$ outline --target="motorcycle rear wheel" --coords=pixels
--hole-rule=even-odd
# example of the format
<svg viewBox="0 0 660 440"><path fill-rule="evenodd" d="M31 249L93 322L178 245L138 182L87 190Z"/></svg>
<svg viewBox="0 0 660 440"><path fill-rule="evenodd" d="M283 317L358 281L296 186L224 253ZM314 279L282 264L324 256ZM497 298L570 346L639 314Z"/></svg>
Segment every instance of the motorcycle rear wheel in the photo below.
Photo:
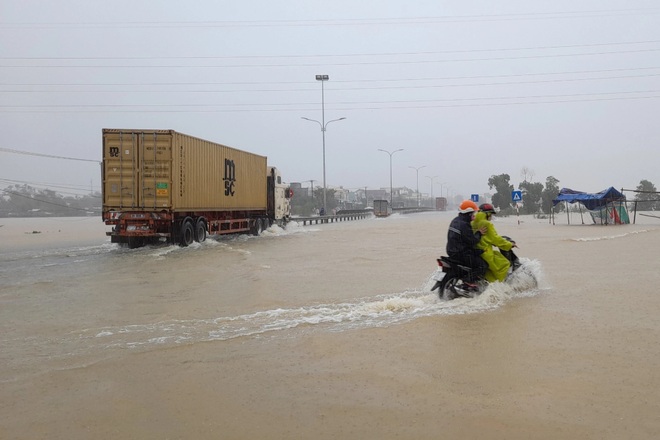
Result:
<svg viewBox="0 0 660 440"><path fill-rule="evenodd" d="M440 283L438 291L440 299L452 300L455 299L458 294L456 287L457 283L461 280L457 277L445 276Z"/></svg>
<svg viewBox="0 0 660 440"><path fill-rule="evenodd" d="M483 286L480 284L477 290L467 289L462 279L455 276L447 276L440 282L439 291L439 295L440 299L452 300L457 297L472 298L476 297L483 290Z"/></svg>

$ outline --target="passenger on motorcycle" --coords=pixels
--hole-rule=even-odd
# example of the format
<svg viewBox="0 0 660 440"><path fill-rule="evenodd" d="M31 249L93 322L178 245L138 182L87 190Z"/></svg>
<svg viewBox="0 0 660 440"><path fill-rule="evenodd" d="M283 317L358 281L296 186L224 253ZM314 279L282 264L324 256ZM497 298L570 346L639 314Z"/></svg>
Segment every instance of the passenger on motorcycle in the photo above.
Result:
<svg viewBox="0 0 660 440"><path fill-rule="evenodd" d="M481 236L477 247L482 250L481 257L488 265L488 269L485 273L485 279L490 282L503 281L506 279L510 266L510 261L498 250L509 251L516 246L514 242L509 241L499 235L491 221L492 215L496 213L492 204L485 203L479 206L479 212L476 213L472 222L472 227L473 231L485 231ZM499 248L499 250L492 248L494 247Z"/></svg>
<svg viewBox="0 0 660 440"><path fill-rule="evenodd" d="M459 214L451 222L448 230L446 250L448 257L453 260L472 269L470 282L475 282L484 276L488 268L486 261L481 258L482 250L477 248L477 244L481 241L482 234L486 233L486 228L473 230L471 223L473 216L478 210L477 204L469 200L464 200L459 207Z"/></svg>

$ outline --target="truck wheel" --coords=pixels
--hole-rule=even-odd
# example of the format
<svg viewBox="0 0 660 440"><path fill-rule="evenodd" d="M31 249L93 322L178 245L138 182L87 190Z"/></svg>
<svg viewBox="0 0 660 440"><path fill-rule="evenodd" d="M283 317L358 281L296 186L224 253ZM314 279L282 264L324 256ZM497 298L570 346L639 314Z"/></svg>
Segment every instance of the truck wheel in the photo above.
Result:
<svg viewBox="0 0 660 440"><path fill-rule="evenodd" d="M194 240L201 243L205 241L206 237L206 222L202 219L201 218L197 220L195 227L195 231Z"/></svg>
<svg viewBox="0 0 660 440"><path fill-rule="evenodd" d="M188 220L183 223L181 227L180 238L180 245L184 247L188 246L192 244L194 240L194 231L193 227L192 222Z"/></svg>
<svg viewBox="0 0 660 440"><path fill-rule="evenodd" d="M143 239L139 237L128 237L128 239L127 244L129 249L133 249L141 247L145 244Z"/></svg>
<svg viewBox="0 0 660 440"><path fill-rule="evenodd" d="M259 236L263 230L263 224L260 218L256 218L258 219L254 219L254 224L252 228L252 235L257 236Z"/></svg>

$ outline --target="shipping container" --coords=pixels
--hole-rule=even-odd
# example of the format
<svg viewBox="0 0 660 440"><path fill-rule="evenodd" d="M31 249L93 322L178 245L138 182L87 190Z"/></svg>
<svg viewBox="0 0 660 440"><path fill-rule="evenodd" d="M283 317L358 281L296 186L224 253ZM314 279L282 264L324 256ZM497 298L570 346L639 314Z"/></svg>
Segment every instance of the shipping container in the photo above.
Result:
<svg viewBox="0 0 660 440"><path fill-rule="evenodd" d="M191 210L243 210L266 209L267 203L266 179L267 175L266 157L257 155L169 130L150 130L136 131L108 129L103 131L104 141L104 209L140 208L146 210L170 209L174 211Z"/></svg>
<svg viewBox="0 0 660 440"><path fill-rule="evenodd" d="M207 233L231 233L248 231L257 232L275 222L286 222L291 214L288 199L292 193L282 181L276 168L268 166L266 157L169 130L103 129L103 217L107 224L116 226L109 234L115 242L140 245L152 238L164 237L170 240L178 239L182 245L190 244L190 228L194 239L204 238Z"/></svg>

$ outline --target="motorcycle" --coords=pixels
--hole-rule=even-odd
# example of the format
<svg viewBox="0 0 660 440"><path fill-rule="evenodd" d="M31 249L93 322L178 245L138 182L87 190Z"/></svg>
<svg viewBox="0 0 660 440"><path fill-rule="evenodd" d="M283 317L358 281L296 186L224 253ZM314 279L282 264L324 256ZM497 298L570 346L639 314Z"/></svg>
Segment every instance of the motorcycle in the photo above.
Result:
<svg viewBox="0 0 660 440"><path fill-rule="evenodd" d="M437 261L440 271L436 273L435 283L431 291L438 289L440 299L452 300L458 297L473 298L482 293L488 286L489 282L482 278L472 282L475 278L472 274L473 269L446 256L442 256ZM512 250L506 251L500 250L500 252L510 263L509 274L519 268L521 264L518 258ZM502 236L507 240L515 244L515 242L510 237Z"/></svg>

